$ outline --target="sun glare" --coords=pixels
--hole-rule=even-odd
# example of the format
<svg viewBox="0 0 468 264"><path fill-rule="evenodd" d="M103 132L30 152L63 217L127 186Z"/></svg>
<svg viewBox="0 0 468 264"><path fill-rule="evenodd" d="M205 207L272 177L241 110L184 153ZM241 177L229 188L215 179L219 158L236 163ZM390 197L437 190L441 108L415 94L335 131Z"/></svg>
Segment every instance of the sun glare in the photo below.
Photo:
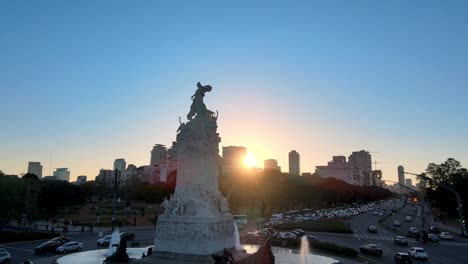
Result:
<svg viewBox="0 0 468 264"><path fill-rule="evenodd" d="M257 167L258 166L258 162L257 159L254 154L250 153L247 153L245 158L244 161L245 166L249 168L253 167Z"/></svg>

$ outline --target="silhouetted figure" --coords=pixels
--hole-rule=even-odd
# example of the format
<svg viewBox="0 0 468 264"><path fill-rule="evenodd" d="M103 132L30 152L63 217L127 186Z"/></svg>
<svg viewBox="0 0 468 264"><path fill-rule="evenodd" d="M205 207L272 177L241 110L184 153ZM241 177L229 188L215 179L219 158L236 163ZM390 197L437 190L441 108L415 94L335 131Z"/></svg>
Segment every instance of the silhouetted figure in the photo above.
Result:
<svg viewBox="0 0 468 264"><path fill-rule="evenodd" d="M120 242L115 253L110 256L106 258L105 263L129 263L130 261L130 259L126 251L127 247L125 238L121 238Z"/></svg>

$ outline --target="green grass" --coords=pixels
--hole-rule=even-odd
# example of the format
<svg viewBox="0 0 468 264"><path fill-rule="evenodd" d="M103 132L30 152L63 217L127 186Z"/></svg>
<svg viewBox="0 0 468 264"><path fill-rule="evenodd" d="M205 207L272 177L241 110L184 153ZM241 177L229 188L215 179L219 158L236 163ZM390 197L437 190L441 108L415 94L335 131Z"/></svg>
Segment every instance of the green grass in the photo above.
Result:
<svg viewBox="0 0 468 264"><path fill-rule="evenodd" d="M305 231L321 232L344 233L353 233L353 231L349 228L347 226L342 220L338 219L324 219L322 220L308 221L293 223L288 223L276 225L275 224L274 228L280 230L302 229Z"/></svg>
<svg viewBox="0 0 468 264"><path fill-rule="evenodd" d="M48 239L52 238L57 237L60 235L56 233L42 232L22 232L2 231L4 232L0 232L0 243L7 243L16 242L27 241L44 239Z"/></svg>

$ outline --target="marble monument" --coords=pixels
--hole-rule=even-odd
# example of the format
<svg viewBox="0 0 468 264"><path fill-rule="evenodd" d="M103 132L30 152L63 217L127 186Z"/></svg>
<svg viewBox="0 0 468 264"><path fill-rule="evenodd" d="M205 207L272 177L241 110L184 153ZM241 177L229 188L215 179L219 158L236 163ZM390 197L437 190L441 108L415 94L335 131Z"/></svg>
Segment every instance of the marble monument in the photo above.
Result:
<svg viewBox="0 0 468 264"><path fill-rule="evenodd" d="M212 86L197 83L197 89L192 97L192 103L187 118L187 122L181 122L177 132L175 148L177 159L177 180L175 192L169 199L165 199L161 205L164 209L164 213L159 217L156 229L154 244L155 256L179 257L181 255L190 255L209 256L214 253L221 252L224 248L235 249L237 235L227 199L218 190L218 174L219 144L221 139L217 131L217 122L218 114L207 109L203 99L206 94L212 90Z"/></svg>

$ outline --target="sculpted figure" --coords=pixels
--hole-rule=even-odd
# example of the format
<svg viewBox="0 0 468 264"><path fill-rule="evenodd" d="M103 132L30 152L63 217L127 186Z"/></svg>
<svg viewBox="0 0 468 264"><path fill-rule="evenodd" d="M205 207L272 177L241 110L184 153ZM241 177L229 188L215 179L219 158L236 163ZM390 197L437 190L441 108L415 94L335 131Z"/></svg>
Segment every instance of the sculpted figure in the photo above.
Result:
<svg viewBox="0 0 468 264"><path fill-rule="evenodd" d="M166 197L164 197L163 201L160 206L163 208L164 208L164 212L163 215L167 215L167 214L169 210L168 207L169 209L169 202Z"/></svg>
<svg viewBox="0 0 468 264"><path fill-rule="evenodd" d="M213 88L209 85L203 86L199 81L197 84L197 89L195 93L191 98L193 101L190 110L189 114L187 115L187 119L191 121L195 114L200 115L205 115L208 111L203 101L203 98L206 92L210 92Z"/></svg>

